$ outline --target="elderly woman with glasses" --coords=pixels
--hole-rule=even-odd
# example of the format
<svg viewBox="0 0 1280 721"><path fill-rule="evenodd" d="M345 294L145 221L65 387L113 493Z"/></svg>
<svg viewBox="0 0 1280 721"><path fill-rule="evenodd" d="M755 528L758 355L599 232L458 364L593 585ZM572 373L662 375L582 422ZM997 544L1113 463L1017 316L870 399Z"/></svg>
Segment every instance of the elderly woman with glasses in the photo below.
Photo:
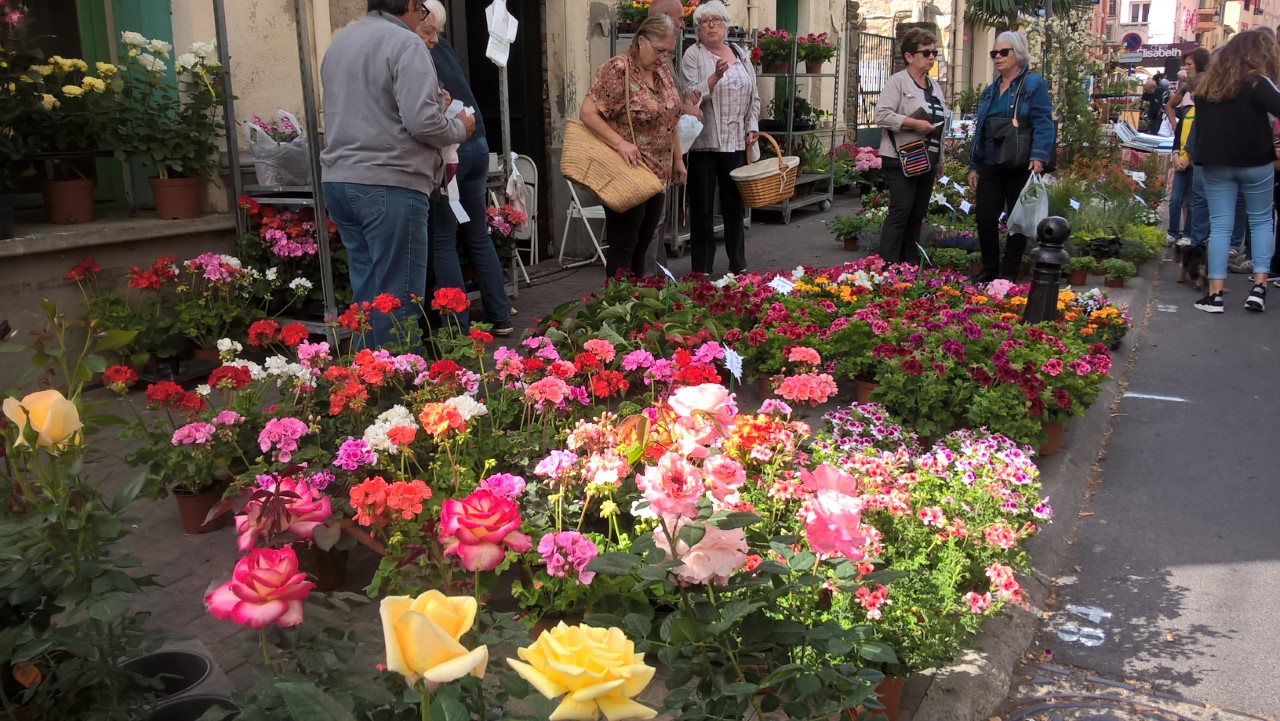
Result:
<svg viewBox="0 0 1280 721"><path fill-rule="evenodd" d="M655 174L663 186L685 183L686 171L676 130L682 103L668 62L679 40L679 31L672 19L664 14L653 14L643 20L628 51L612 58L599 68L580 110L580 119L596 136L612 147L632 167L642 165ZM665 192L661 192L629 210L620 213L606 208L606 232L609 242L605 267L607 280L621 271L627 271L638 277L644 275L646 251L664 215Z"/></svg>
<svg viewBox="0 0 1280 721"><path fill-rule="evenodd" d="M701 3L693 15L698 31L698 42L683 55L680 71L690 90L700 94L704 129L691 146L688 160L689 183L691 267L694 272L712 274L715 255L714 222L714 200L718 189L724 228L725 249L731 274L746 271L744 206L730 173L747 162L747 150L756 143L761 103L754 70L747 51L726 41L728 14L725 5L718 0Z"/></svg>
<svg viewBox="0 0 1280 721"><path fill-rule="evenodd" d="M982 263L981 271L970 279L975 282L988 282L997 278L1015 280L1020 268L1027 241L1024 234L1009 234L1002 257L1000 251L999 230L1000 216L1012 210L1031 174L1042 173L1056 142L1048 85L1044 78L1028 70L1030 58L1026 36L1020 32L1007 31L999 35L990 54L997 74L994 81L984 89L980 100L971 149L968 178L969 187L976 190L977 221ZM1001 164L995 139L997 126L1010 123L1017 126L1016 131L1023 134L1031 132L1025 155L1005 150L1005 162Z"/></svg>
<svg viewBox="0 0 1280 721"><path fill-rule="evenodd" d="M905 33L900 44L907 68L890 77L882 88L875 112L876 124L883 129L880 147L882 165L890 195L890 206L880 233L880 256L890 263L918 263L922 222L927 212L935 181L942 173L941 144L947 110L939 82L929 76L937 55L935 35L921 28L912 28ZM900 149L906 162L900 159Z"/></svg>

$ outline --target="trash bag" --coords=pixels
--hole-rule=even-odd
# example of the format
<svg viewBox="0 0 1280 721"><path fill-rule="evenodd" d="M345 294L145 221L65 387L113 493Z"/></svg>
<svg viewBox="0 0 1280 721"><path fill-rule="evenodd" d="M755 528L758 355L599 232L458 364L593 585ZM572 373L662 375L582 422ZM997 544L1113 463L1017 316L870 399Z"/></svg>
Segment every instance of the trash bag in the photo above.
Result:
<svg viewBox="0 0 1280 721"><path fill-rule="evenodd" d="M254 161L256 178L259 185L274 186L298 186L310 184L310 160L307 143L302 134L302 127L294 115L284 110L277 110L277 117L282 121L286 120L298 129L299 136L288 143L277 142L252 121L245 121L243 126Z"/></svg>
<svg viewBox="0 0 1280 721"><path fill-rule="evenodd" d="M692 115L685 114L680 117L678 123L678 134L682 153L687 153L693 143L701 133L704 126L702 122Z"/></svg>
<svg viewBox="0 0 1280 721"><path fill-rule="evenodd" d="M1027 181L1007 219L1007 226L1009 234L1020 234L1034 238L1039 222L1048 216L1048 203L1047 190L1040 174L1033 173Z"/></svg>

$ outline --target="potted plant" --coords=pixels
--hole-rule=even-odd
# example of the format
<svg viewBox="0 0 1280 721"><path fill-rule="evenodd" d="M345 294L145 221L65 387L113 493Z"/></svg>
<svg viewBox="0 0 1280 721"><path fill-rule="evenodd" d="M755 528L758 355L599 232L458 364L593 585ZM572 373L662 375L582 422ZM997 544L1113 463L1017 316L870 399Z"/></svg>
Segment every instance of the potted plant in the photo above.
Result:
<svg viewBox="0 0 1280 721"><path fill-rule="evenodd" d="M968 253L967 258L969 265L970 275L976 275L982 271L982 253L979 251L975 251Z"/></svg>
<svg viewBox="0 0 1280 721"><path fill-rule="evenodd" d="M34 115L41 106L41 96L25 81L27 69L36 59L28 39L29 21L24 3L10 3L10 11L0 16L0 127L12 128L20 124L22 118ZM34 173L30 163L24 159L32 147L27 133L8 132L0 134L0 241L14 236L14 203L10 194L16 190L19 177Z"/></svg>
<svg viewBox="0 0 1280 721"><path fill-rule="evenodd" d="M54 55L47 62L29 65L20 82L36 94L39 103L28 106L27 111L14 119L14 131L25 139L27 156L33 160L44 158L52 172L43 182L42 191L49 221L56 224L73 224L87 222L93 218L93 193L96 182L92 175L90 158L102 147L116 103L121 82L117 75L117 66L99 62L92 73L84 60Z"/></svg>
<svg viewBox="0 0 1280 721"><path fill-rule="evenodd" d="M487 207L486 213L490 234L500 259L505 266L510 263L515 253L515 238L514 234L517 228L527 222L527 215L510 204L503 204L497 207Z"/></svg>
<svg viewBox="0 0 1280 721"><path fill-rule="evenodd" d="M1068 277L1068 283L1073 286L1080 286L1087 284L1087 276L1089 272L1095 268L1097 264L1097 260L1089 255L1071 257L1063 268Z"/></svg>
<svg viewBox="0 0 1280 721"><path fill-rule="evenodd" d="M797 46L797 59L806 63L806 73L811 74L820 74L824 63L833 59L838 51L838 46L827 40L827 32L816 34L810 34L803 36L797 36L796 42Z"/></svg>
<svg viewBox="0 0 1280 721"><path fill-rule="evenodd" d="M1123 287L1128 279L1137 274L1133 264L1120 258L1111 258L1103 261L1100 265L1102 272L1106 279L1105 286L1117 288Z"/></svg>
<svg viewBox="0 0 1280 721"><path fill-rule="evenodd" d="M616 6L616 20L618 33L633 33L647 15L651 0L619 0Z"/></svg>
<svg viewBox="0 0 1280 721"><path fill-rule="evenodd" d="M950 247L940 247L933 250L930 254L935 266L942 270L956 272L960 272L965 268L969 252L962 248Z"/></svg>
<svg viewBox="0 0 1280 721"><path fill-rule="evenodd" d="M785 74L790 73L793 54L793 37L786 29L775 29L766 28L757 35L756 44L752 52L752 61L760 64L764 74Z"/></svg>
<svg viewBox="0 0 1280 721"><path fill-rule="evenodd" d="M222 116L221 75L223 71L213 43L198 42L186 53L173 60L178 82L176 86L166 81L167 60L172 47L166 42L147 39L135 32L124 32L121 39L127 56L118 120L112 134L112 143L117 157L124 161L134 155L150 160L158 174L150 179L159 217L163 219L188 219L198 217L200 210L200 177L213 179L217 166L216 150L225 125Z"/></svg>
<svg viewBox="0 0 1280 721"><path fill-rule="evenodd" d="M870 233L879 229L875 215L871 213L864 212L853 215L838 215L824 223L827 228L834 236L837 241L842 243L846 251L857 251Z"/></svg>

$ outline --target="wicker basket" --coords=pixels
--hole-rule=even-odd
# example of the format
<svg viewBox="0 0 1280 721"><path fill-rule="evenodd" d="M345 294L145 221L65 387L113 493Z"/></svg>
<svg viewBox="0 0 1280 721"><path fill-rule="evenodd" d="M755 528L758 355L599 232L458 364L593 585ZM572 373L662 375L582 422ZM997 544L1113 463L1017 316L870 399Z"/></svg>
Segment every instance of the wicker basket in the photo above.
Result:
<svg viewBox="0 0 1280 721"><path fill-rule="evenodd" d="M796 182L799 170L800 160L797 156L783 156L776 140L770 134L761 132L760 137L767 139L776 155L776 159L764 159L733 170L730 174L736 184L746 207L757 208L781 202L794 196Z"/></svg>

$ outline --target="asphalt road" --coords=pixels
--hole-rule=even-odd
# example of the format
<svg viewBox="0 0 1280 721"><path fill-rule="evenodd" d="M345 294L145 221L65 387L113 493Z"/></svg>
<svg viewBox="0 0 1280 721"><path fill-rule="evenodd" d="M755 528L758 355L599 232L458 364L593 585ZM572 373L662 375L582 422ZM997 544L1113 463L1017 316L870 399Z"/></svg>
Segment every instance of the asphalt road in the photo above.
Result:
<svg viewBox="0 0 1280 721"><path fill-rule="evenodd" d="M1119 402L1099 481L1080 521L1068 568L1076 574L1058 579L1057 602L1039 634L1037 652L1052 651L1052 663L1091 670L1114 679L1131 679L1210 704L1280 718L1280 316L1280 289L1271 288L1271 310L1259 315L1242 309L1251 283L1245 276L1231 275L1226 314L1214 316L1192 308L1200 293L1176 282L1176 264L1163 263L1147 327L1141 333L1129 386ZM1144 309L1133 309L1138 323Z"/></svg>

